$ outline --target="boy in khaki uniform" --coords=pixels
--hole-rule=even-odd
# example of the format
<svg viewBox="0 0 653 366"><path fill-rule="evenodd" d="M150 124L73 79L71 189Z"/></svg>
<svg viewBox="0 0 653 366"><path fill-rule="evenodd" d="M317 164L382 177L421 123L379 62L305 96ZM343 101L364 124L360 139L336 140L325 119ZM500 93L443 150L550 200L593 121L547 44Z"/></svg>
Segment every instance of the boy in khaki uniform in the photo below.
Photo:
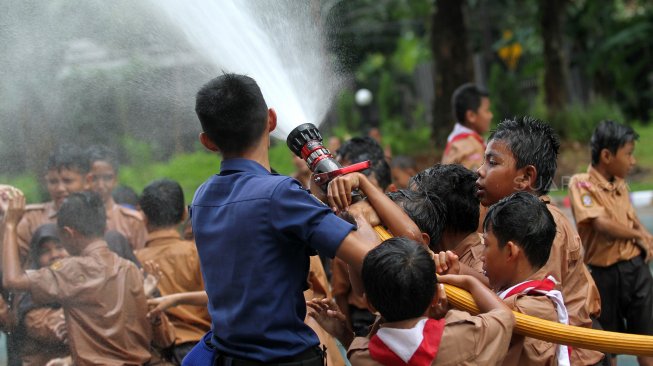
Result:
<svg viewBox="0 0 653 366"><path fill-rule="evenodd" d="M149 234L144 248L136 251L136 255L140 262L152 261L158 264L162 275L158 285L159 290L163 296L178 293L200 291L204 291L204 282L202 278L197 250L194 242L183 240L177 230L178 226L184 219L185 213L184 198L182 189L177 182L169 180L159 180L151 183L144 189L139 201L139 205L145 217L145 223ZM170 353L170 358L179 365L183 358L211 327L211 320L206 307L184 305L171 308L165 311L176 330L176 339Z"/></svg>
<svg viewBox="0 0 653 366"><path fill-rule="evenodd" d="M482 255L484 248L481 235L476 232L480 214L480 204L476 194L476 184L477 174L458 164L437 164L432 167L419 173L411 179L410 189L426 192L432 200L440 201L444 206L446 214L442 217L444 229L440 238L437 242L436 248L430 248L436 252L451 250L458 256L461 267L461 274L469 274L479 279L487 285L487 279L483 273Z"/></svg>
<svg viewBox="0 0 653 366"><path fill-rule="evenodd" d="M92 191L96 192L102 197L107 213L107 230L115 230L125 236L134 250L142 248L145 244L147 233L142 216L136 211L115 203L112 194L113 190L117 184L118 162L114 152L106 147L102 146L92 146L87 152L89 163L88 185Z"/></svg>
<svg viewBox="0 0 653 366"><path fill-rule="evenodd" d="M504 198L490 208L484 222L484 242L485 246L484 259L485 269L490 285L509 308L518 312L551 321L568 324L568 316L561 293L555 289L556 283L552 276L541 275L539 269L547 262L556 232L555 222L546 205L533 195L526 192L517 192ZM513 333L511 344L503 363L504 366L553 365L570 365L569 354L567 347Z"/></svg>
<svg viewBox="0 0 653 366"><path fill-rule="evenodd" d="M624 179L636 162L633 153L638 134L631 128L611 121L603 121L596 128L591 140L591 157L592 161L587 173L573 175L569 185L573 213L586 251L584 259L591 269L591 273L600 291L602 309L599 321L605 330L653 335L653 281L647 262L650 258L653 241L651 235L640 222L630 201L628 187ZM653 359L649 357L638 357L639 365L653 365Z"/></svg>
<svg viewBox="0 0 653 366"><path fill-rule="evenodd" d="M447 142L442 159L442 164L460 164L471 170L475 170L483 163L483 159L485 148L485 143L482 135L489 130L490 125L493 115L490 109L490 102L488 93L471 83L467 83L458 87L452 96L452 109L456 123L453 130L447 138Z"/></svg>
<svg viewBox="0 0 653 366"><path fill-rule="evenodd" d="M63 145L50 155L46 167L45 182L51 201L44 203L27 205L23 216L17 228L21 262L27 265L31 239L35 230L42 225L48 223L56 223L57 212L63 201L69 194L84 190L86 186L85 177L89 170L88 162L82 150L72 145Z"/></svg>
<svg viewBox="0 0 653 366"><path fill-rule="evenodd" d="M506 353L514 324L514 317L508 308L480 282L471 276L444 275L436 280L435 265L430 253L418 243L405 238L395 237L385 241L366 256L362 274L366 298L371 308L378 310L385 320L378 329L366 337L353 338L353 334L345 328L342 316L332 302L326 301L308 303L314 311L310 314L336 335L345 346L349 344L348 358L353 366L410 364L415 365L494 365L500 363ZM444 310L442 304L444 288L437 285L438 280L470 291L481 312L477 317L455 309L448 311L444 317L435 318L437 312Z"/></svg>
<svg viewBox="0 0 653 366"><path fill-rule="evenodd" d="M87 192L71 194L62 204L57 215L59 231L65 247L72 256L55 262L51 266L34 271L24 271L20 265L16 235L16 227L24 208L24 197L17 189L8 192L10 200L5 221L5 241L3 251L3 284L7 289L31 291L34 301L43 303L58 302L64 309L67 335L74 363L79 366L100 364L107 365L142 364L150 360L150 344L152 337L152 329L146 317L147 305L143 288L143 277L136 266L111 252L102 238L106 222L105 211L99 196Z"/></svg>
<svg viewBox="0 0 653 366"><path fill-rule="evenodd" d="M582 261L583 250L578 235L570 222L550 201L546 195L553 181L557 165L557 156L560 144L557 136L549 125L530 117L518 117L514 119L508 119L499 124L488 140L484 163L478 170L477 193L482 205L488 207L514 192L523 191L533 194L545 202L556 223L556 234L547 263L538 271L542 278L550 274L560 283L561 290L569 316L569 324L577 326L592 327L592 318L597 317L600 312L600 297L594 281ZM592 365L598 362L604 356L598 352L573 347L571 357L572 364Z"/></svg>

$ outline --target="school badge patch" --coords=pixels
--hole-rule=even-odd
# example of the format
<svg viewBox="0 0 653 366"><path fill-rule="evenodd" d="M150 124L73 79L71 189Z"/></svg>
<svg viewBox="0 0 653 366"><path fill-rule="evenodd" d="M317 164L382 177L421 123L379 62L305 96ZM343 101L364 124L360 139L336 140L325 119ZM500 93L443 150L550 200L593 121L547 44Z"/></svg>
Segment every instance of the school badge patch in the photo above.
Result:
<svg viewBox="0 0 653 366"><path fill-rule="evenodd" d="M582 202L585 207L590 207L594 204L593 203L591 196L588 194L584 194L581 198Z"/></svg>
<svg viewBox="0 0 653 366"><path fill-rule="evenodd" d="M57 261L50 265L50 269L57 271L62 268L63 265L59 259L58 261Z"/></svg>

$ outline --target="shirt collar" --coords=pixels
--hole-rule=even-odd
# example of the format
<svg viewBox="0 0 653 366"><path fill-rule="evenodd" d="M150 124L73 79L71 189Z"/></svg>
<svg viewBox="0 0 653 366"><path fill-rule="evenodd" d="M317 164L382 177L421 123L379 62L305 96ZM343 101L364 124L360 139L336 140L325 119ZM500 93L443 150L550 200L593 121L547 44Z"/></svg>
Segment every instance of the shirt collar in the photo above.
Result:
<svg viewBox="0 0 653 366"><path fill-rule="evenodd" d="M448 142L451 142L457 135L465 133L478 135L478 133L471 129L459 123L456 123L453 130L449 135L447 139Z"/></svg>
<svg viewBox="0 0 653 366"><path fill-rule="evenodd" d="M238 171L249 172L257 174L271 174L271 172L257 162L253 160L241 158L233 158L229 159L226 159L221 162L221 173L224 173L228 171Z"/></svg>
<svg viewBox="0 0 653 366"><path fill-rule="evenodd" d="M164 229L158 230L148 233L147 240L145 246L147 247L156 246L161 243L156 243L161 239L181 239L181 236L177 230L173 228L168 229Z"/></svg>
<svg viewBox="0 0 653 366"><path fill-rule="evenodd" d="M590 165L588 168L588 173L591 179L595 181L595 185L605 191L614 192L621 195L626 187L626 183L624 179L617 177L615 177L613 182L608 181L598 170L594 168Z"/></svg>
<svg viewBox="0 0 653 366"><path fill-rule="evenodd" d="M107 244L103 239L99 239L89 244L81 251L80 256L86 256L95 251L99 249L106 248L108 251L108 247Z"/></svg>

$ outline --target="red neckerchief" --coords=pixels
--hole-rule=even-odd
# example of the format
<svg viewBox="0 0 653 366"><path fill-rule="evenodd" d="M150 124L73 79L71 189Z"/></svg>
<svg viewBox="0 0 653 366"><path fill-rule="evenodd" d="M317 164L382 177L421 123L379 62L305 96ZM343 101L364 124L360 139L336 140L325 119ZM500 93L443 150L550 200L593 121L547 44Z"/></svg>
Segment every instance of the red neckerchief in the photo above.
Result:
<svg viewBox="0 0 653 366"><path fill-rule="evenodd" d="M555 290L556 283L552 276L548 276L541 281L537 280L532 280L526 281L514 287L506 292L499 293L499 297L502 299L506 299L514 295L521 294L521 293L529 295L545 295L549 292ZM561 356L560 352L556 352L559 364L569 364L569 358L571 357L572 347L570 346L559 345L558 347L566 347L567 355L567 360L564 359L564 352ZM559 318L561 309L558 308L558 304L556 302L556 308ZM564 315L565 321L568 321L568 316L566 313L566 306ZM559 302L563 302L560 296Z"/></svg>
<svg viewBox="0 0 653 366"><path fill-rule="evenodd" d="M483 139L478 133L474 132L469 132L465 133L461 133L452 138L452 140L448 142L445 148L444 154L448 153L453 143L460 140L464 139L468 137L472 137L478 141L481 145L485 147L485 143Z"/></svg>
<svg viewBox="0 0 653 366"><path fill-rule="evenodd" d="M369 343L369 348L370 356L376 361L387 366L424 366L431 365L433 361L437 358L439 347L445 327L445 320L428 319L424 327L422 341L407 363L398 356L376 335L372 337Z"/></svg>

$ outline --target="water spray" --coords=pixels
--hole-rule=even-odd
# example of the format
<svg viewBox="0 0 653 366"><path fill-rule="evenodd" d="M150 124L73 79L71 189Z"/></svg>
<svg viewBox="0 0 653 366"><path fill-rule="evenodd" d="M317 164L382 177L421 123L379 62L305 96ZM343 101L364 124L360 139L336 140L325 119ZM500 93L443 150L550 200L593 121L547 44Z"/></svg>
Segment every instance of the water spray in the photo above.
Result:
<svg viewBox="0 0 653 366"><path fill-rule="evenodd" d="M325 192L329 182L338 176L353 172L357 172L370 168L370 160L343 167L336 160L328 149L323 146L323 139L317 127L310 123L305 123L297 127L290 132L286 141L289 148L294 154L302 159L307 163L308 167L313 173L312 181Z"/></svg>

